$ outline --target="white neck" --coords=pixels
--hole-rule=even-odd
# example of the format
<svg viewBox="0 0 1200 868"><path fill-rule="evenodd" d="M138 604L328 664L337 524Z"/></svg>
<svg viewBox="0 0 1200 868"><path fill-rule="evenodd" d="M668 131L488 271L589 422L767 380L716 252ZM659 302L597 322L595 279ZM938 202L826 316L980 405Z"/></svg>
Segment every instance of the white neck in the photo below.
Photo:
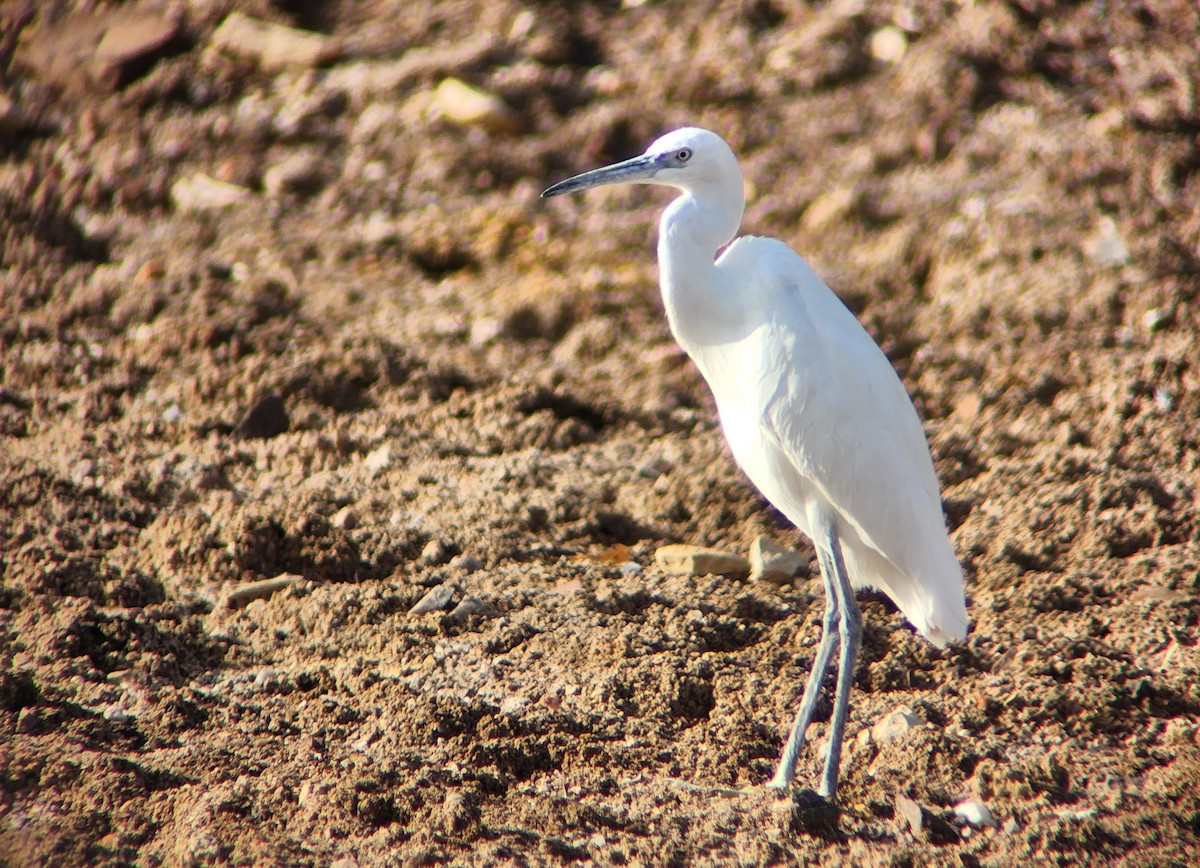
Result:
<svg viewBox="0 0 1200 868"><path fill-rule="evenodd" d="M740 224L744 203L739 172L736 189L731 183L698 191L686 190L668 206L661 218L658 245L661 289L668 320L673 334L683 349L691 354L697 342L709 342L737 321L740 301L721 280L715 261L718 251L732 240Z"/></svg>

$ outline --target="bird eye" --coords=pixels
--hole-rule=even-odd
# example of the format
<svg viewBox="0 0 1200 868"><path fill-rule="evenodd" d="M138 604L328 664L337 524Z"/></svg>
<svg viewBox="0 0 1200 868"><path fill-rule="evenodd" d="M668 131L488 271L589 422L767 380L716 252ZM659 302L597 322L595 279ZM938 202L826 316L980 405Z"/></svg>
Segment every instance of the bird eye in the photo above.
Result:
<svg viewBox="0 0 1200 868"><path fill-rule="evenodd" d="M675 156L680 163L688 161L692 155L692 151L686 147L677 151Z"/></svg>

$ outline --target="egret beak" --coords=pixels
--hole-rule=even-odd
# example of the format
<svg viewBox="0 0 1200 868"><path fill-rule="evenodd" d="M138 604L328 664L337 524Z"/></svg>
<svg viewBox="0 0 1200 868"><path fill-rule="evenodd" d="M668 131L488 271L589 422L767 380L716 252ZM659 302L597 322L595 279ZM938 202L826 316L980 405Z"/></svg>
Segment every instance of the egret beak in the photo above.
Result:
<svg viewBox="0 0 1200 868"><path fill-rule="evenodd" d="M662 167L658 155L642 155L619 163L589 171L554 184L541 194L543 199L574 191L606 185L622 183L649 183Z"/></svg>

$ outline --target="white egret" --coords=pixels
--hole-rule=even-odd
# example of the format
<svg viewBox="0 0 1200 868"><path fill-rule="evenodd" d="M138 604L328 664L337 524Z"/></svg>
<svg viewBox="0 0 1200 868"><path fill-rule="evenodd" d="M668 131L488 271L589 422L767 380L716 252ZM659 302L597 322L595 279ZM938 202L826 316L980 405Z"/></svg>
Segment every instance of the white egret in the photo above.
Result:
<svg viewBox="0 0 1200 868"><path fill-rule="evenodd" d="M861 616L852 588L873 587L887 593L917 630L939 647L965 637L967 625L962 573L947 536L933 463L916 411L892 365L857 320L801 257L779 240L748 236L734 240L745 206L741 169L724 139L707 130L686 127L658 138L641 156L570 178L545 190L544 197L615 183L647 183L673 187L682 192L661 216L658 250L662 295L672 334L703 374L715 397L723 430L737 462L768 500L814 542L826 591L823 633L790 735L770 787L789 787L825 675L839 649L834 703L820 796L835 797L855 661L861 640Z"/></svg>

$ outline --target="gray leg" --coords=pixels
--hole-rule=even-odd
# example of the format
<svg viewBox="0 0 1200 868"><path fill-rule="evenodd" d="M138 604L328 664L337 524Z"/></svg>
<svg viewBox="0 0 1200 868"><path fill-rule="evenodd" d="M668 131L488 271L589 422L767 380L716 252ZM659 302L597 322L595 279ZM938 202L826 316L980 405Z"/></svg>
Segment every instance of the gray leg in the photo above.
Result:
<svg viewBox="0 0 1200 868"><path fill-rule="evenodd" d="M827 596L821 643L814 658L798 712L796 716L776 773L767 786L778 789L786 789L793 781L799 753L803 746L805 733L811 721L822 683L832 661L833 654L838 645L836 599L827 577L825 583ZM823 575L827 576L823 553L819 552Z"/></svg>
<svg viewBox="0 0 1200 868"><path fill-rule="evenodd" d="M825 580L838 599L834 606L838 614L837 630L840 642L840 649L835 700L829 735L829 743L820 795L832 800L836 794L845 725L847 719L856 658L861 644L862 632L862 617L847 574L836 526L831 524L829 530L829 551L833 575Z"/></svg>

